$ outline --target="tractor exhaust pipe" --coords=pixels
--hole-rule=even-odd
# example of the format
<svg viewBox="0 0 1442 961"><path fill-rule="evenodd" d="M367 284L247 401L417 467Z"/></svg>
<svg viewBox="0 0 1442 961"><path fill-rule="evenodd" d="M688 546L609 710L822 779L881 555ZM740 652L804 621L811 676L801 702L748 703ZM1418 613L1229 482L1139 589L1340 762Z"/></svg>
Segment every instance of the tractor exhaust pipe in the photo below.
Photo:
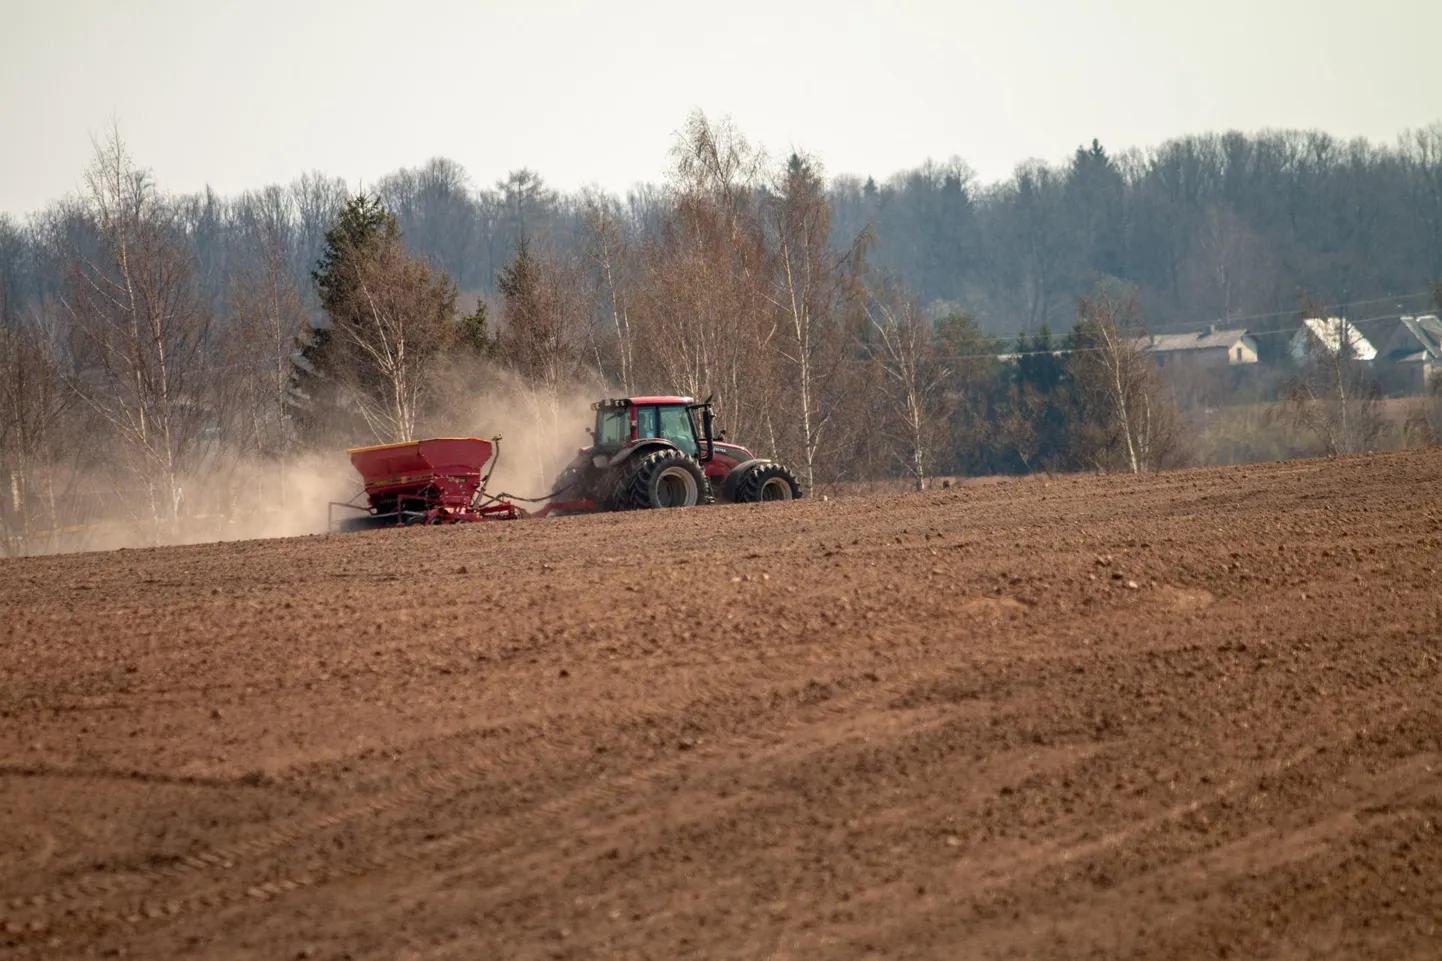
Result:
<svg viewBox="0 0 1442 961"><path fill-rule="evenodd" d="M705 460L709 461L714 457L713 412L709 397L702 409L702 417L705 446Z"/></svg>

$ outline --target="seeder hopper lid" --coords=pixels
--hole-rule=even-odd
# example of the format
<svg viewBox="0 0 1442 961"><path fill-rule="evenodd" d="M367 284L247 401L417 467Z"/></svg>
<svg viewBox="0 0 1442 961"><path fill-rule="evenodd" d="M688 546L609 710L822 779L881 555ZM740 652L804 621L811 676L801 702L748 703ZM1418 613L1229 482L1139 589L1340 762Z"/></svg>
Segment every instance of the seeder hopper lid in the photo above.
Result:
<svg viewBox="0 0 1442 961"><path fill-rule="evenodd" d="M407 442L349 449L347 453L367 488L390 487L426 481L439 476L464 477L477 477L493 455L493 441L476 438L433 438Z"/></svg>

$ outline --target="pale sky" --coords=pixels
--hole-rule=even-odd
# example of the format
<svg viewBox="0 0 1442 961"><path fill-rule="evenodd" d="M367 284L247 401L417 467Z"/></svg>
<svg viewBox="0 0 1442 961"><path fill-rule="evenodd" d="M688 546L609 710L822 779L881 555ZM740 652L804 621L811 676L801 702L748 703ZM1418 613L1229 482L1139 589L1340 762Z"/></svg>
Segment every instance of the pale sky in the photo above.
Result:
<svg viewBox="0 0 1442 961"><path fill-rule="evenodd" d="M0 0L0 212L24 214L77 189L97 138L117 119L131 154L169 190L234 193L316 170L359 184L439 155L456 160L482 187L525 165L564 191L592 183L615 191L663 177L672 138L692 108L731 118L750 139L777 155L801 147L820 157L828 172L886 176L930 158L962 157L986 182L1003 178L1026 159L1060 160L1095 136L1113 152L1196 131L1301 127L1392 142L1402 130L1442 121L1442 2L1435 0L1030 0L945 3L910 0L731 0L706 4L641 0L484 0Z"/></svg>

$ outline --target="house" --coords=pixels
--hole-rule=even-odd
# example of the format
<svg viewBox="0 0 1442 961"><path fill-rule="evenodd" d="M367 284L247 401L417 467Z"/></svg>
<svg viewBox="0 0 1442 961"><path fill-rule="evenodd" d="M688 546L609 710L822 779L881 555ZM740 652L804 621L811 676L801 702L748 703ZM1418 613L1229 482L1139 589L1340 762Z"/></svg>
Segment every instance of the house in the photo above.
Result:
<svg viewBox="0 0 1442 961"><path fill-rule="evenodd" d="M1246 329L1221 329L1211 324L1206 330L1193 333L1153 335L1139 339L1138 347L1153 355L1159 367L1226 367L1230 365L1258 363L1257 343Z"/></svg>
<svg viewBox="0 0 1442 961"><path fill-rule="evenodd" d="M1356 326L1343 317L1305 318L1290 342L1289 352L1295 363L1302 364L1320 356L1335 357L1344 343L1353 359L1369 363L1376 359L1377 351Z"/></svg>
<svg viewBox="0 0 1442 961"><path fill-rule="evenodd" d="M1378 350L1378 376L1383 386L1390 394L1424 394L1433 375L1442 370L1442 321L1435 315L1403 316L1385 341L1381 341Z"/></svg>

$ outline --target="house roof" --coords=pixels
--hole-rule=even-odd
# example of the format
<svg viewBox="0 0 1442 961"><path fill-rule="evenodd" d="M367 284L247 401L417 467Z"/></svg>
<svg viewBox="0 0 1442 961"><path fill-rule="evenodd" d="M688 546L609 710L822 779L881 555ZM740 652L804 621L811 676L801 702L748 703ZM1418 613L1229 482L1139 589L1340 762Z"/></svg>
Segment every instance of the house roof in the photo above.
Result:
<svg viewBox="0 0 1442 961"><path fill-rule="evenodd" d="M1005 353L996 355L996 359L1000 362L1012 362L1028 356L1037 356L1043 353L1049 353L1051 357L1062 358L1071 354L1069 350L1055 349L1048 352L1031 351L1022 353L1013 352Z"/></svg>
<svg viewBox="0 0 1442 961"><path fill-rule="evenodd" d="M1434 314L1414 317L1405 316L1400 318L1400 325L1387 345L1386 355L1388 359L1398 363L1442 360L1442 321Z"/></svg>
<svg viewBox="0 0 1442 961"><path fill-rule="evenodd" d="M1229 350L1249 333L1246 328L1228 329L1220 329L1210 327L1199 332L1190 333L1154 335L1142 338L1137 342L1142 349L1158 352L1168 352L1205 349L1218 349Z"/></svg>
<svg viewBox="0 0 1442 961"><path fill-rule="evenodd" d="M1303 359L1307 351L1309 339L1318 343L1328 354L1335 354L1339 351L1344 335L1353 355L1357 360L1370 361L1376 359L1377 353L1375 348L1354 324L1341 317L1305 318L1293 339L1292 348L1293 355Z"/></svg>

